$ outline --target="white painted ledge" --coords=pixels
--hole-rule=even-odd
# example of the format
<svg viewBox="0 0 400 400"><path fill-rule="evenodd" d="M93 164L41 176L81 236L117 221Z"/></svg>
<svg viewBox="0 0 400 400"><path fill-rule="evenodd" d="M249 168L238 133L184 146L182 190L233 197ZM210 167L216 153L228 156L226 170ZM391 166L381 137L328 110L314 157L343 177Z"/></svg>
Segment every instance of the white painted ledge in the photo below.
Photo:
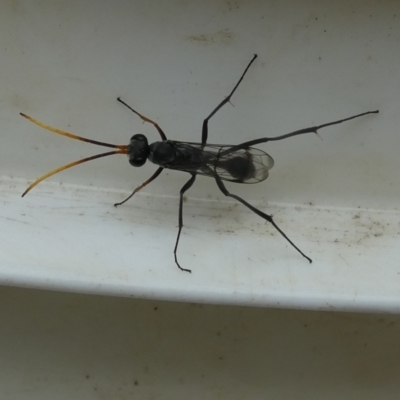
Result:
<svg viewBox="0 0 400 400"><path fill-rule="evenodd" d="M178 198L141 195L116 210L111 204L123 198L127 193L93 188L43 183L22 200L20 196L26 186L27 181L3 178L1 182L2 205L0 209L0 232L2 247L0 258L0 284L77 292L197 302L308 309L375 311L398 313L400 309L400 267L398 246L400 231L400 212L393 211L329 208L320 208L313 206L299 206L258 204L262 209L273 214L277 223L314 262L310 264L304 259L268 224L235 203L199 200L188 198L184 205L184 227L179 250L179 258L183 267L192 269L192 274L182 272L175 266L172 253L176 237Z"/></svg>
<svg viewBox="0 0 400 400"><path fill-rule="evenodd" d="M99 2L56 1L0 2L0 175L25 179L3 179L0 188L0 284L173 300L299 308L398 312L400 308L399 206L400 192L400 73L400 7L396 2L266 1L165 2L159 1ZM379 108L380 113L321 130L322 142L312 134L259 146L273 157L276 163L267 181L256 186L236 185L232 190L275 216L276 222L315 263L309 265L272 227L238 204L228 203L210 179L198 178L185 205L185 226L178 254L182 265L193 270L191 275L180 272L174 264L172 253L177 232L178 194L186 179L185 175L166 172L140 196L118 210L111 205L125 196L125 192L149 178L155 166L133 169L124 157L111 157L73 168L36 187L24 200L19 197L28 182L62 164L105 150L53 135L19 116L20 111L61 129L101 141L126 145L133 134L143 133L152 141L159 139L156 131L116 101L118 96L160 125L171 140L200 141L202 121L234 86L254 53L259 55L231 101L210 120L209 143L237 143L267 136L274 136Z"/></svg>

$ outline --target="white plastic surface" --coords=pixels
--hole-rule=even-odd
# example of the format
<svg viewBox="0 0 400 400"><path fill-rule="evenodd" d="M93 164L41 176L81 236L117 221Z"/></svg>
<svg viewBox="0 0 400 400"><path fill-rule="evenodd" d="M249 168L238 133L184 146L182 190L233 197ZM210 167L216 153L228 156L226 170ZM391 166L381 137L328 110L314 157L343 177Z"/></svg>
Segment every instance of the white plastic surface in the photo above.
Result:
<svg viewBox="0 0 400 400"><path fill-rule="evenodd" d="M19 286L32 286L52 289L184 301L315 309L400 311L400 299L398 295L400 272L397 260L400 218L399 213L356 209L323 209L312 206L295 207L291 206L258 205L274 213L276 221L314 261L311 265L292 249L273 228L235 204L188 199L184 206L186 218L179 250L179 258L182 266L192 269L192 274L182 272L175 266L172 252L175 244L178 200L174 198L138 195L135 201L116 209L111 204L123 197L121 193L102 190L45 184L25 201L17 199L25 184L15 185L15 181L2 181L4 199L1 218L3 229L1 262L2 268L0 283Z"/></svg>
<svg viewBox="0 0 400 400"><path fill-rule="evenodd" d="M0 281L5 284L168 299L309 308L399 311L400 297L399 233L400 149L400 54L398 50L400 5L396 2L237 2L131 2L119 3L45 2L34 1L22 3L5 3L0 6L0 98L2 183ZM123 157L113 157L74 168L53 178L53 183L43 183L22 200L19 196L27 183L52 168L103 149L52 135L18 116L22 111L49 124L94 139L126 144L133 133L143 132L152 140L158 140L156 131L114 100L120 96L143 114L156 120L172 140L200 141L201 122L230 91L254 53L260 55L232 99L234 106L226 105L210 122L209 143L236 143L264 136L272 136L379 108L381 113L320 131L322 142L312 134L262 146L276 161L268 180L258 185L232 185L228 188L274 216L278 224L314 262L311 266L264 221L224 198L210 179L199 178L184 204L184 229L179 250L182 265L193 270L191 275L180 272L174 265L172 252L175 241L178 203L176 197L187 178L183 173L163 173L143 194L118 210L111 206L154 172L154 165L134 170Z"/></svg>
<svg viewBox="0 0 400 400"><path fill-rule="evenodd" d="M313 399L336 400L397 400L400 387L398 376L400 339L399 315L378 315L279 310L243 307L172 303L122 298L91 296L0 287L0 317L2 322L0 340L2 360L0 367L0 397L9 400L69 400L73 398L89 400L110 399L198 400L283 399L309 400Z"/></svg>

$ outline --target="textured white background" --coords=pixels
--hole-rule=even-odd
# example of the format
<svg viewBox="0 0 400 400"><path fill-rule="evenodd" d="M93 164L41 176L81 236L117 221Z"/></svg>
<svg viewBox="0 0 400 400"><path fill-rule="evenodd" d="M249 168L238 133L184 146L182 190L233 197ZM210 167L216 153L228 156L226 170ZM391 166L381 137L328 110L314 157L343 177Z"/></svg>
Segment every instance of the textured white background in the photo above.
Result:
<svg viewBox="0 0 400 400"><path fill-rule="evenodd" d="M395 1L254 1L46 2L3 2L0 11L0 65L1 173L10 178L2 181L1 234L1 280L6 284L173 299L299 307L349 309L380 309L397 312L400 307L398 245L400 219L397 209L400 193L399 126L400 83L399 74L400 5ZM188 177L180 173L165 173L140 196L118 211L111 206L156 169L150 164L136 170L121 156L91 162L54 177L52 181L106 188L98 191L43 183L22 201L19 196L27 183L13 178L33 179L56 166L104 149L56 136L39 128L19 116L22 111L47 123L94 139L125 144L133 133L141 132L158 141L157 132L115 101L118 95L146 115L156 120L171 139L200 141L202 120L230 91L254 53L259 55L231 102L210 121L210 143L236 143L264 136L272 136L379 108L381 113L320 131L322 141L313 134L263 146L277 161L268 180L260 185L231 185L231 190L273 213L278 223L315 262L310 266L266 223L237 205L217 203L226 200L211 179L199 178L185 203L185 226L180 248L181 263L195 272L191 276L177 271L172 255L177 223L177 193Z"/></svg>
<svg viewBox="0 0 400 400"><path fill-rule="evenodd" d="M35 1L0 1L0 209L0 284L170 300L336 310L376 310L399 313L399 272L400 124L400 6L398 1L233 1ZM0 287L0 397L9 400L38 399L245 399L278 398L303 399L397 399L399 390L398 317L198 305L16 289ZM103 149L52 135L18 116L22 111L54 126L96 139L125 144L133 133L142 132L157 141L157 133L115 101L118 95L146 115L156 120L171 139L199 141L202 120L230 91L254 53L259 56L232 100L210 123L210 143L232 143L275 135L378 108L382 113L321 131L322 142L314 134L262 146L277 161L268 180L260 185L230 187L276 217L276 221L315 262L310 266L267 224L235 203L227 203L211 179L199 178L185 203L185 223L180 250L181 263L194 271L191 275L180 272L173 263L172 251L176 235L178 191L187 178L183 173L165 173L127 206L116 210L111 206L154 172L152 164L134 170L122 156L105 159L75 168L53 178L53 183L43 183L23 200L19 196L29 182L52 168Z"/></svg>
<svg viewBox="0 0 400 400"><path fill-rule="evenodd" d="M233 400L269 398L347 400L397 399L399 390L399 316L300 311L173 303L27 290L5 288L0 291L0 312L1 324L0 347L3 361L0 370L2 398L13 400L43 400L80 398L89 400L108 399L124 400L129 399L185 400L190 399L226 399Z"/></svg>

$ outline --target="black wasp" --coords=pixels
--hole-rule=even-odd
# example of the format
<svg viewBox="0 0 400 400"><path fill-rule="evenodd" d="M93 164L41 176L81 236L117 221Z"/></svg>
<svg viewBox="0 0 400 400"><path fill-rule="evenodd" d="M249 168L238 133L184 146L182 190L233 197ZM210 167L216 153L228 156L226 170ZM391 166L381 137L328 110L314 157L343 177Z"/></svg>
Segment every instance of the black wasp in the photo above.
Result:
<svg viewBox="0 0 400 400"><path fill-rule="evenodd" d="M123 204L144 187L157 178L164 169L177 170L187 172L192 176L180 190L179 215L179 227L174 252L175 262L182 271L192 272L190 270L182 268L177 260L177 251L181 232L183 225L183 200L184 194L194 183L197 175L212 177L224 195L234 198L262 218L271 223L274 227L296 250L311 263L311 259L300 250L276 224L271 216L259 210L240 197L228 191L223 181L238 183L258 183L265 180L274 164L273 158L262 150L252 147L256 145L270 141L276 141L307 133L315 133L322 128L340 123L369 114L374 114L380 111L370 111L332 122L299 130L280 136L269 138L265 137L234 145L217 145L207 144L208 134L208 121L229 101L257 56L255 54L231 92L210 114L203 122L201 143L168 140L165 134L158 124L135 110L118 97L118 101L126 106L144 121L152 124L158 131L162 141L149 144L147 138L142 134L136 134L132 136L129 145L116 145L97 141L81 137L58 129L45 124L25 114L20 113L25 118L47 130L67 137L102 146L116 148L117 150L99 154L70 163L49 172L36 180L27 188L22 197L28 193L32 188L45 179L59 172L84 162L115 154L127 154L131 165L137 167L143 166L147 160L159 166L153 175L134 190L124 201L114 204L118 206Z"/></svg>

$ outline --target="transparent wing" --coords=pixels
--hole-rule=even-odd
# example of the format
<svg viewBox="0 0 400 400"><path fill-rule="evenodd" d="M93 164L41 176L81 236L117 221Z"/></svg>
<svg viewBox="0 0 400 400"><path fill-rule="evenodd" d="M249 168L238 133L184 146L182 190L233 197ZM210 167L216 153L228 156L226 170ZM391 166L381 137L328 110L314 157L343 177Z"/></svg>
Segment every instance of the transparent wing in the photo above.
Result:
<svg viewBox="0 0 400 400"><path fill-rule="evenodd" d="M269 170L273 167L274 161L272 157L260 149L254 148L249 148L247 149L238 149L231 153L221 152L218 158L215 171L224 180L242 183L246 183L251 184L260 182L268 178L269 174Z"/></svg>
<svg viewBox="0 0 400 400"><path fill-rule="evenodd" d="M251 184L260 182L268 178L269 171L274 165L274 159L262 150L255 148L240 148L240 145L217 145L209 144L203 145L198 143L173 142L178 151L182 151L186 156L184 161L176 165L169 167L170 168L212 177L216 173L222 180L238 183L242 183Z"/></svg>

